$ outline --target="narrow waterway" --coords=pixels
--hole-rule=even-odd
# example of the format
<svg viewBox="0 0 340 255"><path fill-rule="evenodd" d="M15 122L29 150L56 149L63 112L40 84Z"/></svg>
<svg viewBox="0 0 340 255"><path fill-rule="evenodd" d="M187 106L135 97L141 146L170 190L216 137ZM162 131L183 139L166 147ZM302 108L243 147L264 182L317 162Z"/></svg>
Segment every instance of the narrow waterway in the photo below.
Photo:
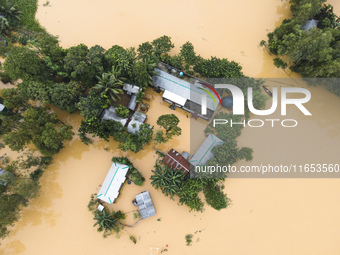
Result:
<svg viewBox="0 0 340 255"><path fill-rule="evenodd" d="M338 237L340 233L340 221L338 214L340 207L340 180L333 179L227 179L225 190L233 202L230 208L218 212L207 206L204 213L189 212L187 207L177 205L177 198L174 202L155 189L148 182L156 157L152 144L139 154L124 152L116 149L117 143L98 141L89 146L84 146L76 135L55 158L41 180L41 195L30 203L29 207L23 210L21 218L12 229L10 236L3 241L0 247L0 254L44 255L75 254L150 254L150 247L164 248L168 245L166 254L246 254L290 254L294 255L307 254L339 254ZM285 83L293 85L306 86L299 81L290 79L285 72L272 66L272 58L258 43L289 14L289 5L284 1L259 0L255 2L243 0L235 2L216 1L160 1L50 0L50 6L43 7L44 0L40 4L37 16L40 22L52 34L59 35L62 46L67 47L81 43L91 46L99 44L107 49L116 44L126 47L136 47L144 41L150 41L164 34L171 36L176 46L174 52L179 52L179 46L189 40L193 43L197 52L204 57L214 56L227 58L241 63L245 74L261 78L286 78ZM245 128L238 142L240 146L248 146L254 149L254 158L251 164L313 163L338 163L340 138L340 99L321 87L311 87L312 99L306 106L314 115L309 118L303 117L298 109L289 108L289 118L299 119L299 126L295 128ZM157 215L138 224L135 228L124 231L118 239L112 236L105 239L93 227L92 214L86 210L90 195L97 192L108 171L113 156L127 156L147 179L143 187L125 184L114 208L129 211L136 209L130 204L135 195L144 190L149 190L156 209ZM204 139L203 133L190 142L190 120L183 111L175 109L184 133L158 149L166 151L174 147L177 151L190 150L190 143L194 143L197 148ZM159 115L172 112L156 92L147 90L152 97L147 122L155 126ZM62 121L73 125L76 131L81 119L79 114L71 115L55 110ZM185 246L185 234L194 234L192 247ZM203 130L206 123L202 120L195 122L197 129ZM332 1L336 13L340 14L339 2ZM137 239L136 246L128 239L132 233ZM275 113L272 118L280 118L279 113ZM240 161L237 166L250 164ZM1 154L6 153L8 149L2 149ZM299 77L295 73L290 77Z"/></svg>

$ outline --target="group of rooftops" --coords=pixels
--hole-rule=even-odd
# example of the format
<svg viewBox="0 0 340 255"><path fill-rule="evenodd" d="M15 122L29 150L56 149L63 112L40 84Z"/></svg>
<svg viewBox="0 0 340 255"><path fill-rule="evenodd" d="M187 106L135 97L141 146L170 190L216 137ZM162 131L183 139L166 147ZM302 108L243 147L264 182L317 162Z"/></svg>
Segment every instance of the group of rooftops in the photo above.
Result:
<svg viewBox="0 0 340 255"><path fill-rule="evenodd" d="M168 102L175 107L179 107L204 119L209 120L212 116L218 105L217 95L215 100L209 97L207 99L207 108L208 112L207 116L200 115L202 96L205 92L201 90L203 87L199 79L192 77L188 81L177 77L171 74L180 70L170 68L168 72L162 70L166 70L165 64L160 62L158 66L155 70L159 75L153 77L155 87L163 91L163 100ZM217 145L223 144L223 141L211 133L205 140L189 161L189 153L184 151L180 154L176 150L172 149L164 156L163 163L169 166L176 171L184 171L186 176L190 173L191 169L198 165L205 165L210 159L214 157L212 150ZM109 170L103 183L98 193L97 198L103 202L111 204L115 203L119 195L120 190L126 180L126 177L129 170L129 166L114 162ZM139 111L135 111L136 105L136 99L135 95L139 92L140 88L137 86L125 84L124 89L131 97L128 108L134 112L131 118L121 118L116 113L116 107L112 106L108 107L104 112L102 116L102 120L109 119L120 122L124 126L128 123L128 132L134 133L138 132L140 125L145 122L147 115ZM145 191L137 195L136 194L133 204L138 206L142 219L150 217L156 214L155 209L148 191ZM104 208L101 204L98 209L102 210Z"/></svg>

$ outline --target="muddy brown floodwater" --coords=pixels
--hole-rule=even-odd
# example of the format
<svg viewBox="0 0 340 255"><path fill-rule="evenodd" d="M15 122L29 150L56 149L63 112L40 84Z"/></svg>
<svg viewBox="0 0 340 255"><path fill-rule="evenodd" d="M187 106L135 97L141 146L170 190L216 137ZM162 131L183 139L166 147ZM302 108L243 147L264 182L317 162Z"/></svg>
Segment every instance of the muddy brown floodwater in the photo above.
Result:
<svg viewBox="0 0 340 255"><path fill-rule="evenodd" d="M173 201L154 189L148 180L156 158L151 144L140 154L124 153L116 149L116 143L99 141L87 147L75 136L55 158L41 180L42 187L40 197L36 198L22 212L22 216L0 247L0 254L46 255L75 254L150 254L150 247L165 248L168 244L168 254L231 254L236 255L289 254L293 255L308 254L339 254L340 219L338 215L340 208L340 180L333 179L227 179L225 190L233 201L232 206L219 212L207 206L204 213L189 212L187 207L177 205L178 200ZM58 35L64 48L84 42L88 46L99 44L107 49L115 44L130 48L165 34L171 36L176 46L174 52L179 52L179 46L189 40L193 43L197 52L204 57L214 56L225 57L241 63L247 75L258 77L287 78L286 83L296 86L306 86L273 66L272 59L263 48L259 47L259 42L289 14L289 4L278 0L203 1L199 0L180 1L148 0L143 1L89 0L50 0L50 6L44 8L41 0L37 16L40 22L51 34ZM298 127L293 129L275 128L245 128L238 142L240 146L248 146L254 148L254 158L251 164L271 163L278 164L295 162L308 163L339 163L340 125L339 111L340 99L321 87L310 88L312 99L306 107L314 114L309 118L304 118L297 109L290 109L289 117L301 120ZM92 214L86 209L91 194L96 193L110 166L112 156L128 156L147 179L143 187L125 184L120 197L113 208L132 211L131 199L141 191L149 189L158 215L141 222L135 228L124 231L118 239L112 236L105 239L93 228ZM159 149L166 151L173 147L179 151L190 151L190 120L182 110L175 109L184 133ZM156 93L149 90L152 97L147 123L154 125L159 115L172 112ZM72 115L56 110L60 119L77 129L81 118L78 114ZM185 234L194 234L192 247L185 246ZM196 148L204 139L203 134L193 139ZM197 128L204 130L205 121L196 121ZM134 235L138 238L135 246L129 239L129 235ZM340 13L339 3L334 0L335 12ZM238 162L238 166L250 163Z"/></svg>

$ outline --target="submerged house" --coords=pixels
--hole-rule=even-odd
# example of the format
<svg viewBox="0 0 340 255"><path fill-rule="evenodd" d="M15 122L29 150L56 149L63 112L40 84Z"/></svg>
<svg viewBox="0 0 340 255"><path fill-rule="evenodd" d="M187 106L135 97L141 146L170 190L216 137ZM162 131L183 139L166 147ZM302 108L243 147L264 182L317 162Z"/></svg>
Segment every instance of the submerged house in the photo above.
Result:
<svg viewBox="0 0 340 255"><path fill-rule="evenodd" d="M130 168L126 165L115 162L111 165L111 167L98 193L97 198L104 202L111 204L115 202L119 195L119 192L124 183L125 182L127 173L129 169Z"/></svg>
<svg viewBox="0 0 340 255"><path fill-rule="evenodd" d="M8 110L4 105L0 103L0 113L4 112L8 112Z"/></svg>
<svg viewBox="0 0 340 255"><path fill-rule="evenodd" d="M301 30L302 29L305 31L307 31L315 27L317 27L317 25L319 21L318 20L310 19L312 20L308 20L305 24L301 26Z"/></svg>
<svg viewBox="0 0 340 255"><path fill-rule="evenodd" d="M214 157L214 154L212 153L212 149L218 145L220 145L224 143L223 141L216 136L212 134L209 134L208 136L196 152L191 158L189 162L194 166L204 166L208 161Z"/></svg>
<svg viewBox="0 0 340 255"><path fill-rule="evenodd" d="M167 72L157 68L154 69L158 74L157 76L153 76L153 80L156 85L158 89L164 91L163 96L163 100L177 107L196 115L201 118L206 120L210 120L214 113L219 103L218 97L206 87L202 85L200 80L193 77L190 80L195 83L191 83L181 78L179 78ZM206 103L207 112L205 115L201 114L203 101L204 99ZM206 93L207 90L210 94Z"/></svg>
<svg viewBox="0 0 340 255"><path fill-rule="evenodd" d="M133 205L138 206L140 214L142 219L145 219L150 217L156 215L156 212L152 201L150 195L148 191L145 191L135 196L135 200L133 201Z"/></svg>
<svg viewBox="0 0 340 255"><path fill-rule="evenodd" d="M16 175L12 173L7 171L2 168L0 168L0 185L7 186L7 184L5 180L3 180L7 178L6 177L14 176Z"/></svg>
<svg viewBox="0 0 340 255"><path fill-rule="evenodd" d="M188 160L187 159L189 155L187 152L183 151L182 154L180 154L176 151L173 149L171 149L164 157L162 162L166 165L178 171L184 171L185 175L187 175L190 171L190 164Z"/></svg>
<svg viewBox="0 0 340 255"><path fill-rule="evenodd" d="M120 122L124 127L128 120L128 118L122 118L117 115L115 111L116 111L117 107L111 106L105 109L103 114L101 118L103 120L113 120L117 122Z"/></svg>
<svg viewBox="0 0 340 255"><path fill-rule="evenodd" d="M137 95L140 89L139 87L135 85L125 84L124 83L123 90L129 95L131 95L131 98L128 104L127 108L133 111L135 110L137 104L136 99L137 101Z"/></svg>
<svg viewBox="0 0 340 255"><path fill-rule="evenodd" d="M146 121L147 115L143 113L136 111L131 118L131 119L129 123L127 128L129 133L131 133L135 134L139 132L139 127Z"/></svg>

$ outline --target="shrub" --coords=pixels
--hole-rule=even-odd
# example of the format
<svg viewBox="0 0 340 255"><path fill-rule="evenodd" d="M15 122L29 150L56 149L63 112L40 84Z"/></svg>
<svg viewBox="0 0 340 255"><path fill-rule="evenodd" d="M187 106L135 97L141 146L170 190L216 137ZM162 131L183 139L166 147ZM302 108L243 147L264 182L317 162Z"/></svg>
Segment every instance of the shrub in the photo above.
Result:
<svg viewBox="0 0 340 255"><path fill-rule="evenodd" d="M128 158L124 157L113 157L111 162L115 162L127 165L129 166L128 177L130 179L131 179L133 183L139 186L142 186L145 179L142 175L133 165L129 160Z"/></svg>
<svg viewBox="0 0 340 255"><path fill-rule="evenodd" d="M128 118L129 114L129 109L128 109L124 106L123 105L119 105L115 111L115 112L119 117L124 118Z"/></svg>
<svg viewBox="0 0 340 255"><path fill-rule="evenodd" d="M230 203L230 201L227 197L222 191L223 190L223 186L220 186L212 182L204 186L203 190L205 197L207 203L212 207L217 210L220 210L227 207Z"/></svg>

